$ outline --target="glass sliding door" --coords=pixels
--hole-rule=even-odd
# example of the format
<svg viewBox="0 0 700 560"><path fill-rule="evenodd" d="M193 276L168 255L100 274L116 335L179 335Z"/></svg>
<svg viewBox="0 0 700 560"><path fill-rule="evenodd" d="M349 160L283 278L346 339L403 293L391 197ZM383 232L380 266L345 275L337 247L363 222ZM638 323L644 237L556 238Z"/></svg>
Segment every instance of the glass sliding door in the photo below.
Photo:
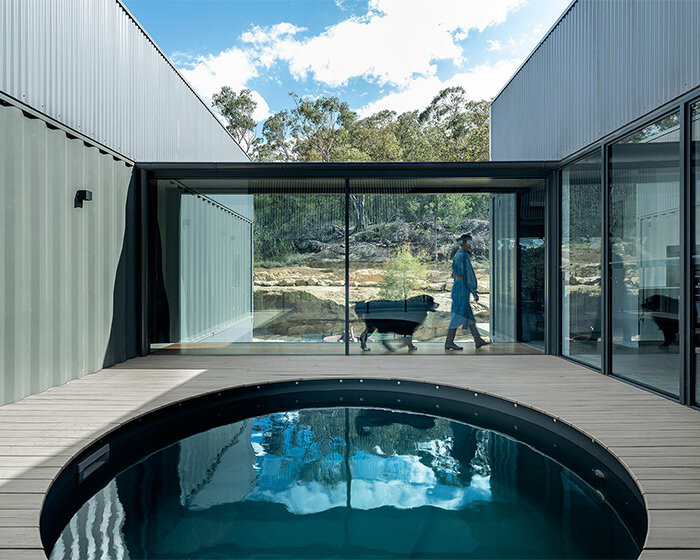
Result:
<svg viewBox="0 0 700 560"><path fill-rule="evenodd" d="M477 335L487 341L490 337L489 251L490 247L489 194L469 193L430 191L434 180L392 179L359 179L350 181L350 325L352 340L357 342L367 327L369 338L351 346L352 353L366 352L383 353L412 351L421 354L445 354L444 345L451 317L452 259L458 248L456 240L459 235L470 232L473 237L469 253L477 284L479 301L469 298ZM474 333L458 327L456 340L468 352L475 351ZM486 346L484 351L493 351L493 346Z"/></svg>
<svg viewBox="0 0 700 560"><path fill-rule="evenodd" d="M343 180L182 180L157 181L157 213L154 254L154 331L152 335L152 349L163 352L223 354L343 354L345 322L345 200Z"/></svg>
<svg viewBox="0 0 700 560"><path fill-rule="evenodd" d="M544 185L530 189L520 197L518 231L519 295L519 341L525 342L540 350L544 351L545 319L545 206L546 190Z"/></svg>
<svg viewBox="0 0 700 560"><path fill-rule="evenodd" d="M295 355L366 353L368 343L375 354L399 351L444 355L447 337L466 353L539 353L543 348L545 320L544 311L545 188L542 178L494 179L488 177L348 178L242 178L191 170L182 176L152 178L153 218L149 234L151 350L162 353L236 355L244 354ZM460 253L457 239L470 233L471 239ZM459 272L453 272L455 254ZM366 329L370 339L360 339Z"/></svg>
<svg viewBox="0 0 700 560"><path fill-rule="evenodd" d="M679 204L680 186L679 115L672 114L620 140L610 147L610 265L611 287L612 373L674 396L679 395L679 274L680 240Z"/></svg>
<svg viewBox="0 0 700 560"><path fill-rule="evenodd" d="M695 381L694 404L700 403L700 378L698 374L700 363L699 355L700 349L700 166L700 101L691 107L691 175L691 181L694 192L694 206L693 210L694 230L694 236L691 242L693 249L693 264L694 292L693 296L694 322Z"/></svg>
<svg viewBox="0 0 700 560"><path fill-rule="evenodd" d="M493 340L499 342L511 342L517 340L517 330L518 316L517 309L518 247L517 238L518 232L517 223L518 213L517 209L518 197L514 192L504 194L492 194L490 198L491 234L490 269L490 333Z"/></svg>
<svg viewBox="0 0 700 560"><path fill-rule="evenodd" d="M601 155L597 153L574 163L562 169L561 229L562 233L561 262L562 290L562 354L598 368L601 366L601 209Z"/></svg>

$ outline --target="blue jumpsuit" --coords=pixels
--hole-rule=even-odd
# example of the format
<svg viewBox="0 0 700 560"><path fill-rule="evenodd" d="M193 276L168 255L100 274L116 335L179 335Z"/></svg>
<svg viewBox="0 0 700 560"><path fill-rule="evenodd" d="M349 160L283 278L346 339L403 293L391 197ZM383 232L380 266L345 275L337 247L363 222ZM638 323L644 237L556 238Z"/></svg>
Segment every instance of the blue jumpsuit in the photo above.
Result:
<svg viewBox="0 0 700 560"><path fill-rule="evenodd" d="M468 326L469 321L476 321L469 300L470 294L477 295L477 280L468 253L461 249L454 255L452 266L452 277L461 276L463 279L455 279L451 293L452 302L451 307L451 317L449 325L449 329L458 328L461 324L466 329Z"/></svg>

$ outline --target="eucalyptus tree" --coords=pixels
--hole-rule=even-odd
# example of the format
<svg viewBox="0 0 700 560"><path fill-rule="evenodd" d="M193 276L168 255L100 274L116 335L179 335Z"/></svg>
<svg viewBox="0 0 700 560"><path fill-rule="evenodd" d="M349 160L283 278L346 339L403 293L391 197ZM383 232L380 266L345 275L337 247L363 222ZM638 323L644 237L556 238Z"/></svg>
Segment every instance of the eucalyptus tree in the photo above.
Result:
<svg viewBox="0 0 700 560"><path fill-rule="evenodd" d="M238 94L228 86L224 86L218 94L214 94L212 100L212 106L217 109L227 122L227 129L246 154L252 157L257 149L259 142L255 134L256 122L252 116L257 105L250 90L244 88Z"/></svg>

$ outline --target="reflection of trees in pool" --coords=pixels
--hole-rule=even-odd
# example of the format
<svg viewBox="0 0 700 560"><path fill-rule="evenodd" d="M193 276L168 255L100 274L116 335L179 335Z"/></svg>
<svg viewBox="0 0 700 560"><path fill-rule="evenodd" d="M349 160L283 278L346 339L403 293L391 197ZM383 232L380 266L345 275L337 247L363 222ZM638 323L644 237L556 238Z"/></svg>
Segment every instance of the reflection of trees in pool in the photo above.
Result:
<svg viewBox="0 0 700 560"><path fill-rule="evenodd" d="M289 463L297 463L297 477L303 481L333 481L345 480L346 472L342 465L346 451L346 427L349 433L349 453L354 455L362 452L379 457L414 456L423 465L433 471L439 483L469 485L473 475L490 476L488 452L488 432L440 418L375 409L350 409L346 426L345 409L333 409L303 410L298 412L272 415L258 419L253 430L262 433L264 452L282 457Z"/></svg>
<svg viewBox="0 0 700 560"><path fill-rule="evenodd" d="M131 558L296 557L377 557L508 558L528 556L545 558L634 558L640 553L611 508L577 477L535 450L501 435L438 418L373 409L318 409L272 414L204 432L161 450L121 473L113 483L83 506L62 534L51 560L87 558L87 548L125 550Z"/></svg>

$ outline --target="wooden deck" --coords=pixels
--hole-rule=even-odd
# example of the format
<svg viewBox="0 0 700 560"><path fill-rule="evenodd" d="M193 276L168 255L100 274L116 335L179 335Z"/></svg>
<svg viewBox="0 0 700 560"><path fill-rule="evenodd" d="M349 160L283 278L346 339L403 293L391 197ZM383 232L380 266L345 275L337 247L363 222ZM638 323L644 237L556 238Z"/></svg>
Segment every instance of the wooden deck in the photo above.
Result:
<svg viewBox="0 0 700 560"><path fill-rule="evenodd" d="M641 559L646 560L700 559L700 413L558 358L539 355L490 356L340 356L306 357L178 356L154 355L128 362L0 408L0 560L45 559L39 536L39 516L45 493L62 467L84 446L106 432L136 416L181 399L231 386L298 379L348 377L373 377L422 380L488 393L530 406L570 423L602 443L626 465L643 491L649 515L649 531Z"/></svg>

